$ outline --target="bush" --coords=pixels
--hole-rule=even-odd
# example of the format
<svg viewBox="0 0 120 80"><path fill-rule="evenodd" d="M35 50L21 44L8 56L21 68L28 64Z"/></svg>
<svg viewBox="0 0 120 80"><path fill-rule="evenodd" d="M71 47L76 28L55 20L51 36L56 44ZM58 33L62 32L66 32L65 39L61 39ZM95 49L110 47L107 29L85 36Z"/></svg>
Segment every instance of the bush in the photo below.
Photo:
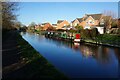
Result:
<svg viewBox="0 0 120 80"><path fill-rule="evenodd" d="M115 44L120 45L120 35L114 35L108 34L104 34L102 40L102 42L111 44Z"/></svg>
<svg viewBox="0 0 120 80"><path fill-rule="evenodd" d="M90 35L91 39L96 40L99 34L98 29L96 28L94 28L90 30Z"/></svg>
<svg viewBox="0 0 120 80"><path fill-rule="evenodd" d="M118 28L113 28L110 30L110 34L119 34L120 36L120 29Z"/></svg>
<svg viewBox="0 0 120 80"><path fill-rule="evenodd" d="M83 26L79 26L77 23L77 27L76 25L75 27L77 30L79 33L82 29L83 31Z"/></svg>
<svg viewBox="0 0 120 80"><path fill-rule="evenodd" d="M76 33L78 31L71 29L70 28L69 32L74 33Z"/></svg>
<svg viewBox="0 0 120 80"><path fill-rule="evenodd" d="M81 37L81 38L86 39L90 39L90 31L88 29L84 29L80 31Z"/></svg>
<svg viewBox="0 0 120 80"><path fill-rule="evenodd" d="M118 30L118 34L120 35L120 27Z"/></svg>

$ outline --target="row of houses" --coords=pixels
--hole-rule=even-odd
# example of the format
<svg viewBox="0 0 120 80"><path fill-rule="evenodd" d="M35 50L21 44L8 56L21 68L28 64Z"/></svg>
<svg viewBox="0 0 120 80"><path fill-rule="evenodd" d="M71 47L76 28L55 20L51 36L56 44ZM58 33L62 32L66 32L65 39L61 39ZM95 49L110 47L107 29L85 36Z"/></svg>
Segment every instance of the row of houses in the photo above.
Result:
<svg viewBox="0 0 120 80"><path fill-rule="evenodd" d="M36 27L36 29L40 27L43 29L41 30L45 30L52 29L53 28L58 30L59 29L68 30L72 28L76 28L74 27L78 25L83 27L83 29L90 29L96 27L101 34L104 33L104 28L109 29L111 28L111 24L113 19L112 18L111 16L106 16L102 14L86 14L81 18L77 18L69 23L67 20L58 20L56 24L44 23L40 24L42 25L38 25L34 26Z"/></svg>

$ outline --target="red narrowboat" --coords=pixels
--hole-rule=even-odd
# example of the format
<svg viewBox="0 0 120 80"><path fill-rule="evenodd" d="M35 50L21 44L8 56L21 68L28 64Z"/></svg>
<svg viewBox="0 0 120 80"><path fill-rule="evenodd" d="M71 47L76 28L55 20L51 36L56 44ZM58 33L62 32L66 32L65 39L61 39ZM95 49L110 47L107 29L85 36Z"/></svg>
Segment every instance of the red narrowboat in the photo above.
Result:
<svg viewBox="0 0 120 80"><path fill-rule="evenodd" d="M81 37L80 34L77 33L75 36L74 42L80 42L81 38L80 40Z"/></svg>

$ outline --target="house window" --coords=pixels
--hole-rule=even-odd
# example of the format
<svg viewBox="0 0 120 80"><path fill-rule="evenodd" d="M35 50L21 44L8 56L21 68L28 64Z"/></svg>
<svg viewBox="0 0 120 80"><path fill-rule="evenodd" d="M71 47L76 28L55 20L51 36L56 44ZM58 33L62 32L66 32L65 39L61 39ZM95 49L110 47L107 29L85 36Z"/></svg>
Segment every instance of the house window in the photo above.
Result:
<svg viewBox="0 0 120 80"><path fill-rule="evenodd" d="M92 22L93 21L89 22L92 23Z"/></svg>
<svg viewBox="0 0 120 80"><path fill-rule="evenodd" d="M100 25L104 25L104 20L103 18L100 22Z"/></svg>
<svg viewBox="0 0 120 80"><path fill-rule="evenodd" d="M66 24L63 25L66 26Z"/></svg>
<svg viewBox="0 0 120 80"><path fill-rule="evenodd" d="M93 23L92 22L92 20L89 20L89 24Z"/></svg>
<svg viewBox="0 0 120 80"><path fill-rule="evenodd" d="M75 23L75 26L77 26L77 23Z"/></svg>

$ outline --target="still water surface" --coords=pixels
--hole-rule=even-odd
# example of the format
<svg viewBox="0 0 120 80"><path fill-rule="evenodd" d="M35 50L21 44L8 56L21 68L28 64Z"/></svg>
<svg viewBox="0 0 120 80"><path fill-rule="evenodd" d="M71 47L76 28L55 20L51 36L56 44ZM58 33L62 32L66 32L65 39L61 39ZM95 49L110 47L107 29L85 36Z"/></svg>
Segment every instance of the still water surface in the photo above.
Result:
<svg viewBox="0 0 120 80"><path fill-rule="evenodd" d="M120 58L120 50L119 48L115 48L111 47L101 46L86 44L77 44L63 41L59 41L51 39L46 38L42 35L38 35L33 33L24 33L22 34L21 34L23 38L37 50L43 56L53 65L61 72L63 73L67 76L71 78L85 78L83 77L90 78L94 77L99 78L99 77L108 78L118 78L119 72L118 73L119 66L118 66Z"/></svg>

